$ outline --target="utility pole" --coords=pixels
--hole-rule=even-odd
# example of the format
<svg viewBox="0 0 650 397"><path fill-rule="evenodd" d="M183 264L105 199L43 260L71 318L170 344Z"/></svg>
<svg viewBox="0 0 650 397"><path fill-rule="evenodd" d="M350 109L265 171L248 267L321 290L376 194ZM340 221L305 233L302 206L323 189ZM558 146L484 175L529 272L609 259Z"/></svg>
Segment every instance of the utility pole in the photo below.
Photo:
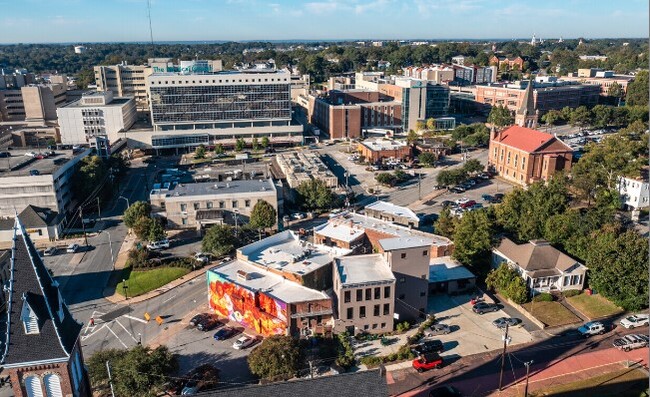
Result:
<svg viewBox="0 0 650 397"><path fill-rule="evenodd" d="M421 173L418 172L418 195L420 201L421 199Z"/></svg>
<svg viewBox="0 0 650 397"><path fill-rule="evenodd" d="M112 270L115 270L115 262L114 255L112 247L112 242L110 234L110 232L106 231L106 232L108 235L109 243L109 247L111 255L111 258Z"/></svg>
<svg viewBox="0 0 650 397"><path fill-rule="evenodd" d="M505 335L502 337L504 342L503 347L502 355L501 366L499 381L499 391L502 391L503 373L504 373L506 354L507 347L508 341L508 334L509 326L506 322Z"/></svg>
<svg viewBox="0 0 650 397"><path fill-rule="evenodd" d="M106 361L106 365L108 377L108 379L111 391L111 396L114 397L116 397L115 396L112 379L110 368L110 364L109 361Z"/></svg>
<svg viewBox="0 0 650 397"><path fill-rule="evenodd" d="M81 206L80 209L80 216L82 224L82 229L84 234L85 244L86 246L90 245L88 243L87 237L84 220L83 217L83 206Z"/></svg>
<svg viewBox="0 0 650 397"><path fill-rule="evenodd" d="M101 212L100 203L100 199L101 198L97 197L97 203L98 217L100 221L101 219Z"/></svg>
<svg viewBox="0 0 650 397"><path fill-rule="evenodd" d="M530 365L531 366L532 365L534 361L532 360L530 361L524 363L524 364L526 367L526 377L525 390L524 397L528 397L529 376Z"/></svg>
<svg viewBox="0 0 650 397"><path fill-rule="evenodd" d="M310 379L313 379L313 361L311 360L309 360L309 367L310 375Z"/></svg>

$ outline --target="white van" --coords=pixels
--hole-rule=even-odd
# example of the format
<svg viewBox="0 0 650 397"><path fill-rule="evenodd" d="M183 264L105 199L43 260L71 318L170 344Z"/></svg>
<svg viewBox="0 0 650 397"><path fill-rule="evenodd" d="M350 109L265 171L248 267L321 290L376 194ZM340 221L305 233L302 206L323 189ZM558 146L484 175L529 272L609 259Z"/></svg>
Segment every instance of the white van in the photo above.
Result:
<svg viewBox="0 0 650 397"><path fill-rule="evenodd" d="M168 239L164 239L158 241L150 242L146 247L150 250L157 250L171 247Z"/></svg>

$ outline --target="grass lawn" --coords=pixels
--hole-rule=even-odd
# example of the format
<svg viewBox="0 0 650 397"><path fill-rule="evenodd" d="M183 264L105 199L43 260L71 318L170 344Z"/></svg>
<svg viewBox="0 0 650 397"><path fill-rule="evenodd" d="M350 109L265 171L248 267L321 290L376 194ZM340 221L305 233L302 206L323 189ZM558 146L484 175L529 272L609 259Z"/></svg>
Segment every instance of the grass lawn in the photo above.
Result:
<svg viewBox="0 0 650 397"><path fill-rule="evenodd" d="M176 267L163 267L142 271L133 271L129 268L124 269L123 278L126 278L127 294L130 297L138 296L158 288L189 273L189 269ZM119 282L116 287L116 290L119 294L124 295L123 282Z"/></svg>
<svg viewBox="0 0 650 397"><path fill-rule="evenodd" d="M550 327L565 325L577 322L581 320L560 303L554 301L552 302L530 302L522 305L527 311L540 321Z"/></svg>
<svg viewBox="0 0 650 397"><path fill-rule="evenodd" d="M530 394L535 397L541 396L562 397L566 396L577 397L634 397L647 396L643 393L648 389L648 376L641 371L636 369L622 369L614 372L587 379L549 388L543 391Z"/></svg>
<svg viewBox="0 0 650 397"><path fill-rule="evenodd" d="M582 294L567 298L567 301L580 312L591 319L595 319L608 316L619 314L624 311L600 295L588 295L582 292Z"/></svg>

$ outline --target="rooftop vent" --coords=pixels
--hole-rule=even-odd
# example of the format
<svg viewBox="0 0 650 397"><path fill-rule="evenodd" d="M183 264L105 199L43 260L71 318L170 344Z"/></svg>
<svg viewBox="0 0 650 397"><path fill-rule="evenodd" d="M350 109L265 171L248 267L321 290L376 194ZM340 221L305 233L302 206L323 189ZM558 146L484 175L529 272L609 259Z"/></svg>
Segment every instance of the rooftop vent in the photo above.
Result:
<svg viewBox="0 0 650 397"><path fill-rule="evenodd" d="M237 273L237 278L239 279L246 280L250 280L251 278L251 274L243 270L238 270Z"/></svg>

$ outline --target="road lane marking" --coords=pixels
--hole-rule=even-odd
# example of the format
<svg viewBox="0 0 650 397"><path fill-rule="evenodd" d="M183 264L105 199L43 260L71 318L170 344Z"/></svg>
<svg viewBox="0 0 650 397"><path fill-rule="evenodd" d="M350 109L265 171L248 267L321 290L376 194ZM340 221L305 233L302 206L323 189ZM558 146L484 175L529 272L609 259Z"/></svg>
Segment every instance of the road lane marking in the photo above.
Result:
<svg viewBox="0 0 650 397"><path fill-rule="evenodd" d="M162 303L165 303L171 300L177 296L178 295L174 295L169 298L162 301Z"/></svg>
<svg viewBox="0 0 650 397"><path fill-rule="evenodd" d="M138 341L124 326L117 320L115 320L116 323L121 326L130 337L136 342L138 342Z"/></svg>
<svg viewBox="0 0 650 397"><path fill-rule="evenodd" d="M126 344L124 344L124 343L110 327L107 327L107 328L118 340L124 347L124 348L128 348Z"/></svg>
<svg viewBox="0 0 650 397"><path fill-rule="evenodd" d="M128 315L121 316L132 320L138 321L144 324L147 324L148 322L146 320L135 317Z"/></svg>

